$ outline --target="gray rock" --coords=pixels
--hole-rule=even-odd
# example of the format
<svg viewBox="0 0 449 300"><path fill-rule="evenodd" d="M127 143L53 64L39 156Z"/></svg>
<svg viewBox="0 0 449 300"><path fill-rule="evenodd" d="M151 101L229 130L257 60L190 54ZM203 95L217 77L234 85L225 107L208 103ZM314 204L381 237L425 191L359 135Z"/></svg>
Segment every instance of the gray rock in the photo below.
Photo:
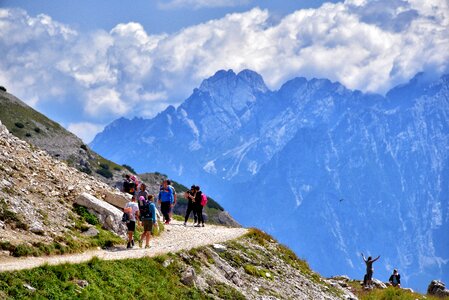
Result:
<svg viewBox="0 0 449 300"><path fill-rule="evenodd" d="M123 212L110 204L95 197L87 193L83 193L75 199L75 203L86 207L94 211L96 215L100 216L99 219L103 226L108 229L113 231L118 234L124 236L126 233L126 227L121 221L122 216Z"/></svg>
<svg viewBox="0 0 449 300"><path fill-rule="evenodd" d="M90 227L87 231L83 233L84 235L92 237L97 236L99 234L99 230L98 230L94 227Z"/></svg>
<svg viewBox="0 0 449 300"><path fill-rule="evenodd" d="M381 289L385 289L387 288L386 284L381 281L377 279L374 279L373 277L372 282L373 284L376 288Z"/></svg>
<svg viewBox="0 0 449 300"><path fill-rule="evenodd" d="M23 286L24 287L28 290L33 292L36 291L36 288L35 288L30 285L26 283L24 283Z"/></svg>
<svg viewBox="0 0 449 300"><path fill-rule="evenodd" d="M113 191L105 191L104 194L104 200L109 203L121 209L122 208L130 201L131 197L131 195L122 193L117 191L111 192Z"/></svg>
<svg viewBox="0 0 449 300"><path fill-rule="evenodd" d="M181 282L186 285L189 286L195 286L195 281L197 277L196 274L195 270L191 267L190 266L182 273L181 278Z"/></svg>
<svg viewBox="0 0 449 300"><path fill-rule="evenodd" d="M433 280L429 285L427 291L428 294L430 295L434 295L440 297L444 297L449 296L449 290L447 289L446 288L444 283L440 281L436 280Z"/></svg>
<svg viewBox="0 0 449 300"><path fill-rule="evenodd" d="M32 233L40 235L43 235L45 232L43 226L38 222L33 222L35 223L31 224L30 229L29 229Z"/></svg>
<svg viewBox="0 0 449 300"><path fill-rule="evenodd" d="M219 244L213 244L212 246L215 251L218 252L225 252L227 250L226 246Z"/></svg>
<svg viewBox="0 0 449 300"><path fill-rule="evenodd" d="M86 280L76 280L76 283L79 287L84 288L88 286L89 284L90 283Z"/></svg>

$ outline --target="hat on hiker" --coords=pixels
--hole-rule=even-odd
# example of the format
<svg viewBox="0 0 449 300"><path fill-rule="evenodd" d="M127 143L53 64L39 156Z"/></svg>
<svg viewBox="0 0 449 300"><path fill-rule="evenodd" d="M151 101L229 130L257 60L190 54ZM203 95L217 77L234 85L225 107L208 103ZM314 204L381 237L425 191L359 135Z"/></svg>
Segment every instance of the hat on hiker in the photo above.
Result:
<svg viewBox="0 0 449 300"><path fill-rule="evenodd" d="M144 196L140 196L139 199L140 201L144 201L145 199L145 197Z"/></svg>

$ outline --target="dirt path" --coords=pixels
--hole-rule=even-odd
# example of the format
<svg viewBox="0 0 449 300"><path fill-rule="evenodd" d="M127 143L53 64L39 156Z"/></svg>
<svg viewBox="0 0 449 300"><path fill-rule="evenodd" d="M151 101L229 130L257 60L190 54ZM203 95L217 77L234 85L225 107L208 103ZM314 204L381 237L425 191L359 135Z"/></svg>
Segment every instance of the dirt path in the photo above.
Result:
<svg viewBox="0 0 449 300"><path fill-rule="evenodd" d="M169 225L165 225L165 232L160 236L150 241L151 249L141 249L136 245L134 249L126 250L124 246L118 247L112 250L93 250L82 253L65 255L41 257L30 257L18 258L8 257L0 260L0 272L35 268L45 264L54 265L66 263L80 263L88 261L94 257L97 257L104 260L116 260L132 258L141 258L146 256L151 257L166 253L179 251L212 244L225 242L239 237L248 232L245 228L229 228L221 226L207 225L203 228L192 227L191 223L185 228L180 221L174 221Z"/></svg>

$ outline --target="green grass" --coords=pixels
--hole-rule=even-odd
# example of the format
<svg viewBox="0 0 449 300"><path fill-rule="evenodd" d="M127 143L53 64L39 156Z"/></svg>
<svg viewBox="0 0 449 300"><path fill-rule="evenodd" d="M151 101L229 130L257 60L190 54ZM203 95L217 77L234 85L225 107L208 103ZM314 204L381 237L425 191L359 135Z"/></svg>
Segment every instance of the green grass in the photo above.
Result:
<svg viewBox="0 0 449 300"><path fill-rule="evenodd" d="M428 295L424 295L407 291L403 289L393 287L389 287L386 289L380 289L366 290L360 285L360 281L351 281L347 283L351 286L351 287L355 295L361 300L449 300L449 297L441 298Z"/></svg>
<svg viewBox="0 0 449 300"><path fill-rule="evenodd" d="M49 131L52 131L57 133L61 133L65 131L60 125L54 122L30 107L19 105L11 105L12 103L7 99L5 95L0 94L0 119L4 125L8 128L9 131L20 138L26 137L26 133L33 131L37 132L34 128L45 128ZM43 132L41 129L39 132Z"/></svg>
<svg viewBox="0 0 449 300"><path fill-rule="evenodd" d="M156 258L133 259L117 261L104 261L94 258L90 262L76 265L45 266L29 270L0 273L0 295L4 295L6 299L132 299L208 299L205 295L195 288L185 286L180 281L179 258L166 268L162 266L162 259ZM76 280L85 280L90 284L83 289L76 285ZM221 292L226 295L236 295L231 290L223 288ZM35 288L35 293L25 289L24 284L28 284Z"/></svg>

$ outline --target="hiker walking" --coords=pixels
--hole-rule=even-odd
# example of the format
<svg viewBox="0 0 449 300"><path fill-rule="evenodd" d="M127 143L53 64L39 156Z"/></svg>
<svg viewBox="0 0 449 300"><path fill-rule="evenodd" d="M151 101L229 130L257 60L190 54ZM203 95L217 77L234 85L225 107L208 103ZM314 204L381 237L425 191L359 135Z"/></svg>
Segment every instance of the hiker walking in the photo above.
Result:
<svg viewBox="0 0 449 300"><path fill-rule="evenodd" d="M129 201L126 205L124 209L124 212L128 214L129 218L129 221L127 222L128 234L128 238L127 249L134 247L134 243L133 236L136 226L136 220L139 216L139 208L136 202L136 198L133 194L131 201Z"/></svg>
<svg viewBox="0 0 449 300"><path fill-rule="evenodd" d="M161 207L161 211L163 215L165 222L165 224L169 224L171 220L170 217L170 212L172 205L174 201L174 198L172 189L168 187L167 181L163 181L163 183L158 196L158 201Z"/></svg>
<svg viewBox="0 0 449 300"><path fill-rule="evenodd" d="M373 259L370 255L367 260L362 252L361 254L363 259L366 265L366 274L364 278L363 286L367 287L372 285L372 278L374 270L373 267L373 263L379 259L380 258L380 254L377 258Z"/></svg>
<svg viewBox="0 0 449 300"><path fill-rule="evenodd" d="M199 186L195 186L195 203L194 205L196 212L198 220L198 223L194 226L197 227L204 227L203 209L202 200L202 191L201 191Z"/></svg>
<svg viewBox="0 0 449 300"><path fill-rule="evenodd" d="M171 183L172 183L171 180L167 179L167 183L168 187L172 190L174 200L172 204L171 205L170 214L169 212L170 221L172 218L173 211L175 206L177 202L177 196L175 188L173 187Z"/></svg>
<svg viewBox="0 0 449 300"><path fill-rule="evenodd" d="M184 198L188 200L187 210L186 210L184 226L186 226L188 220L190 216L190 213L193 212L194 220L194 226L197 221L197 216L195 206L195 196L196 192L195 185L192 185L190 190L186 191L184 194Z"/></svg>
<svg viewBox="0 0 449 300"><path fill-rule="evenodd" d="M397 270L398 269L394 269L393 274L390 276L389 281L390 284L395 287L400 287L400 275Z"/></svg>
<svg viewBox="0 0 449 300"><path fill-rule="evenodd" d="M139 197L139 205L140 221L143 226L144 230L140 238L139 245L141 249L144 237L145 239L145 249L150 248L149 241L150 243L150 237L153 227L157 227L156 212L156 208L153 202L154 198L154 195L149 195L146 200L143 195Z"/></svg>

